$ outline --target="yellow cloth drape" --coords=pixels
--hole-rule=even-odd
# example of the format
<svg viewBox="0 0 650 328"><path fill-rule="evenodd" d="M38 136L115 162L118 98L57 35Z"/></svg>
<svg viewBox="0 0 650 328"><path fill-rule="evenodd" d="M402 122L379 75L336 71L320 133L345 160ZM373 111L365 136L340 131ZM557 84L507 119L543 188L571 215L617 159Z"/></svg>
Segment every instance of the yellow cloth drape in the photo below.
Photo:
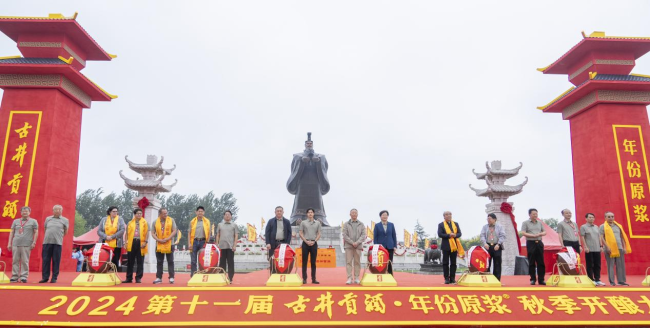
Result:
<svg viewBox="0 0 650 328"><path fill-rule="evenodd" d="M605 242L610 250L609 258L616 258L620 257L620 252L614 235L613 230L610 225L606 222L604 225ZM622 235L624 238L626 246L626 254L630 254L632 252L630 244L628 238L621 225L614 221L613 223L617 225L620 230Z"/></svg>
<svg viewBox="0 0 650 328"><path fill-rule="evenodd" d="M105 221L104 232L107 236L111 236L117 233L118 229L119 216L117 216L113 219L108 215ZM105 241L109 246L115 248L117 245L117 238L116 238L109 241Z"/></svg>
<svg viewBox="0 0 650 328"><path fill-rule="evenodd" d="M162 231L162 226L161 219L159 216L156 221L155 226L156 236L160 239L168 238L172 233L172 218L168 217L165 218L164 231ZM160 253L167 254L171 253L172 247L172 240L170 239L165 243L157 242L156 251Z"/></svg>
<svg viewBox="0 0 650 328"><path fill-rule="evenodd" d="M463 258L465 254L464 251L463 247L460 241L460 239L456 238L449 238L449 241L451 252L458 252L458 256L462 258ZM454 235L455 234L457 234L457 226L453 220L450 222L452 226ZM448 234L453 233L450 229L448 224L444 223L443 224L445 228L445 232Z"/></svg>
<svg viewBox="0 0 650 328"><path fill-rule="evenodd" d="M148 247L142 247L142 244L147 241L148 225L145 219L141 218L138 223L139 223L139 231L141 246L141 254L146 255ZM127 251L130 252L132 247L132 243L134 238L135 232L135 227L136 221L135 216L129 223L127 227Z"/></svg>
<svg viewBox="0 0 650 328"><path fill-rule="evenodd" d="M189 234L190 234L190 248L192 247L196 229L197 221L198 221L197 217L194 217L191 221L191 226ZM207 241L208 238L209 240L210 233L209 235L210 226L210 222L208 218L207 217L203 217L202 221L204 229L204 233Z"/></svg>
<svg viewBox="0 0 650 328"><path fill-rule="evenodd" d="M181 239L182 235L180 228L177 232L177 237L175 243L174 243L175 245L179 243Z"/></svg>

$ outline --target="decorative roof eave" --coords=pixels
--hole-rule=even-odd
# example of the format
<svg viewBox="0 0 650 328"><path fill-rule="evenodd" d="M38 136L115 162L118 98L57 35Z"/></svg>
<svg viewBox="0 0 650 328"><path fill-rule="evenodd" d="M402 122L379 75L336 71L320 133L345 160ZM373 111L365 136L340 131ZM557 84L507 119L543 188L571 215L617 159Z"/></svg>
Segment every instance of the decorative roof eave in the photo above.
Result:
<svg viewBox="0 0 650 328"><path fill-rule="evenodd" d="M126 154L125 159L128 164L130 169L139 173L153 171L159 174L166 175L171 175L176 168L175 163L172 168L168 169L163 168L162 165L164 160L164 156L161 157L158 163L154 164L138 164L133 162L128 159L128 155Z"/></svg>
<svg viewBox="0 0 650 328"><path fill-rule="evenodd" d="M61 24L72 24L74 26L71 31L75 39L79 40L87 46L87 53L88 57L87 60L100 60L109 61L117 57L117 55L110 54L103 49L89 34L76 20L79 12L75 12L73 16L67 17L59 13L50 14L46 17L18 16L0 16L0 23L5 22L12 22L10 23L21 22L36 23L41 24L56 23L58 27ZM14 41L17 41L17 36L6 34ZM53 25L50 29L56 29ZM62 28L69 28L67 25ZM81 37L81 39L76 38Z"/></svg>
<svg viewBox="0 0 650 328"><path fill-rule="evenodd" d="M618 42L635 42L650 43L650 37L636 37L614 36L606 36L605 32L595 31L588 36L583 31L582 33L583 39L579 43L575 45L558 59L546 67L536 69L545 74L566 74L565 70L554 70L562 61L566 59L582 46L588 43L603 41ZM637 58L641 56L642 54L638 54ZM642 53L645 54L647 50Z"/></svg>
<svg viewBox="0 0 650 328"><path fill-rule="evenodd" d="M500 169L498 170L493 169L490 167L488 162L486 160L486 166L487 172L483 173L476 173L474 169L472 171L476 176L478 180L483 180L488 176L493 176L495 175L512 177L517 175L518 174L520 169L523 167L523 163L521 161L519 166L513 169L505 170Z"/></svg>
<svg viewBox="0 0 650 328"><path fill-rule="evenodd" d="M523 188L528 182L528 178L525 176L525 181L520 184L515 186L497 185L492 184L489 180L486 179L486 183L488 184L488 188L480 189L473 188L470 183L469 187L475 192L477 196L483 196L488 197L492 195L497 194L511 196L522 192Z"/></svg>
<svg viewBox="0 0 650 328"><path fill-rule="evenodd" d="M644 91L650 90L650 76L638 74L622 75L620 76L603 74L599 75L595 72L590 72L590 79L577 86L571 88L544 106L536 107L544 112L561 112L565 107L593 91L598 90L607 90ZM611 78L620 78L618 81Z"/></svg>
<svg viewBox="0 0 650 328"><path fill-rule="evenodd" d="M63 59L59 58L62 63L68 65L54 64L15 63L8 63L0 62L0 70L2 74L63 74L91 97L93 101L109 101L118 97L107 92L96 84L83 74L77 70ZM13 59L19 59L23 57L16 57L12 56L9 58L0 58L0 60ZM43 72L42 69L48 69L52 72ZM36 60L32 58L24 58L28 59Z"/></svg>

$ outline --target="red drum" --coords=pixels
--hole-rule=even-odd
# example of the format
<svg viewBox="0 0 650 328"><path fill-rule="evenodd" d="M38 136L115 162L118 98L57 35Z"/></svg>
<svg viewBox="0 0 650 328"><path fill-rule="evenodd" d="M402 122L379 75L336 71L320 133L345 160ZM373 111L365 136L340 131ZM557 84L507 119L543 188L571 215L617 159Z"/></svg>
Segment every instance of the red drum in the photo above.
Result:
<svg viewBox="0 0 650 328"><path fill-rule="evenodd" d="M295 255L295 251L287 244L282 244L274 250L273 259L273 263L274 273L286 274L291 272L293 268Z"/></svg>
<svg viewBox="0 0 650 328"><path fill-rule="evenodd" d="M110 268L112 267L111 262L113 255L113 248L107 245L108 244L96 243L94 247L88 250L84 254L87 262L87 266L90 273L105 273L109 272Z"/></svg>
<svg viewBox="0 0 650 328"><path fill-rule="evenodd" d="M572 247L564 247L557 253L552 255L556 260L558 267L560 275L579 275L579 256Z"/></svg>
<svg viewBox="0 0 650 328"><path fill-rule="evenodd" d="M369 264L369 269L371 273L376 274L383 274L387 272L389 259L389 253L382 245L374 244L368 248L368 255L367 260Z"/></svg>
<svg viewBox="0 0 650 328"><path fill-rule="evenodd" d="M198 259L199 269L208 273L216 273L218 269L220 258L220 249L214 244L209 243L204 246L204 248L200 249L198 253Z"/></svg>
<svg viewBox="0 0 650 328"><path fill-rule="evenodd" d="M467 258L468 268L470 272L489 272L489 268L488 265L490 260L490 256L488 251L481 246L473 246L466 252Z"/></svg>

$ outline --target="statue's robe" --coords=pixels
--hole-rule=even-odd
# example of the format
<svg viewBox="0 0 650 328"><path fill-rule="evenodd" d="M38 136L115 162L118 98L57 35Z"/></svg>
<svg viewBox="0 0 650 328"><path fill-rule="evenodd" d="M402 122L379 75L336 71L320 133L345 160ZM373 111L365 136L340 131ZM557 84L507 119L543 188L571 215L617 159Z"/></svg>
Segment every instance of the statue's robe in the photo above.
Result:
<svg viewBox="0 0 650 328"><path fill-rule="evenodd" d="M325 155L314 153L313 158L319 157L320 161L315 163L311 158L309 162L303 162L302 158L307 155L304 153L293 154L293 160L291 166L291 174L287 182L287 188L290 193L295 196L294 204L290 219L293 226L298 219L307 220L306 211L309 208L313 208L315 212L314 218L322 220L323 226L329 226L326 217L322 196L328 193L330 189L330 185L327 176L328 164Z"/></svg>

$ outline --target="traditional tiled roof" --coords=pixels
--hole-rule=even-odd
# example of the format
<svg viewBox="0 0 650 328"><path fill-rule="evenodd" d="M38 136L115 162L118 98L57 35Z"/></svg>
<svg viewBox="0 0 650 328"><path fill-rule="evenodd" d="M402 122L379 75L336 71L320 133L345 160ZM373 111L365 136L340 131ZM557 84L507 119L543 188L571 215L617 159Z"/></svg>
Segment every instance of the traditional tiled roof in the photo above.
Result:
<svg viewBox="0 0 650 328"><path fill-rule="evenodd" d="M589 79L583 82L576 87L572 87L559 96L554 99L546 105L537 107L539 110L544 110L582 87L591 81L596 81L637 82L650 82L650 77L646 76L638 75L630 74L632 75L624 75L602 74L597 74L591 79Z"/></svg>
<svg viewBox="0 0 650 328"><path fill-rule="evenodd" d="M580 42L575 45L565 53L559 58L551 64L545 67L536 69L539 71L545 72L566 58L571 54L578 48L587 42L592 42L595 40L610 40L615 41L636 40L642 42L646 42L650 41L650 37L635 37L613 36L606 36L604 32L600 32L596 31L587 36L582 31L583 38Z"/></svg>
<svg viewBox="0 0 650 328"><path fill-rule="evenodd" d="M86 76L77 70L74 66L70 65L70 61L74 59L67 61L62 57L56 58L25 58L18 56L14 56L10 57L0 57L0 64L19 65L67 65L71 68L79 75L85 80L86 80L95 86L99 91L107 96L111 99L115 99L119 97L110 93L91 80Z"/></svg>
<svg viewBox="0 0 650 328"><path fill-rule="evenodd" d="M170 169L166 169L161 166L164 160L164 156L161 156L159 163L149 164L137 164L129 160L127 155L125 159L129 165L129 168L139 173L146 172L153 172L159 175L171 175L172 171L176 169L176 165Z"/></svg>
<svg viewBox="0 0 650 328"><path fill-rule="evenodd" d="M477 189L472 187L470 183L469 187L475 192L477 196L484 196L488 197L496 193L502 194L506 194L509 196L517 194L521 192L528 181L528 178L526 177L524 182L516 186L511 186L495 184L491 183L489 179L486 179L486 183L488 184L488 188L482 189Z"/></svg>
<svg viewBox="0 0 650 328"><path fill-rule="evenodd" d="M68 64L62 60L58 58L25 58L19 57L21 58L0 58L0 64L48 64L63 65Z"/></svg>
<svg viewBox="0 0 650 328"><path fill-rule="evenodd" d="M79 12L75 12L73 16L67 17L59 13L52 13L45 17L19 16L0 16L0 21L6 21L4 20L13 21L40 21L49 22L47 21L56 22L68 22L76 25L80 30L84 37L86 37L97 49L102 55L103 59L110 60L118 56L110 54L103 49L89 34L76 20ZM7 35L15 41L18 39L13 35Z"/></svg>
<svg viewBox="0 0 650 328"><path fill-rule="evenodd" d="M161 175L158 179L152 180L134 180L130 179L123 175L122 171L119 172L121 178L125 181L125 185L130 189L136 190L141 191L139 190L153 189L157 192L171 192L172 188L177 184L177 179L173 184L169 185L162 184L162 180L164 179L165 175Z"/></svg>
<svg viewBox="0 0 650 328"><path fill-rule="evenodd" d="M523 165L523 163L518 163L521 164L517 167L513 169L503 169L497 168L499 169L492 168L490 167L488 162L486 160L486 166L487 172L483 173L476 173L475 170L471 170L476 176L479 179L484 179L487 177L497 175L505 176L510 177L516 176L519 172Z"/></svg>

